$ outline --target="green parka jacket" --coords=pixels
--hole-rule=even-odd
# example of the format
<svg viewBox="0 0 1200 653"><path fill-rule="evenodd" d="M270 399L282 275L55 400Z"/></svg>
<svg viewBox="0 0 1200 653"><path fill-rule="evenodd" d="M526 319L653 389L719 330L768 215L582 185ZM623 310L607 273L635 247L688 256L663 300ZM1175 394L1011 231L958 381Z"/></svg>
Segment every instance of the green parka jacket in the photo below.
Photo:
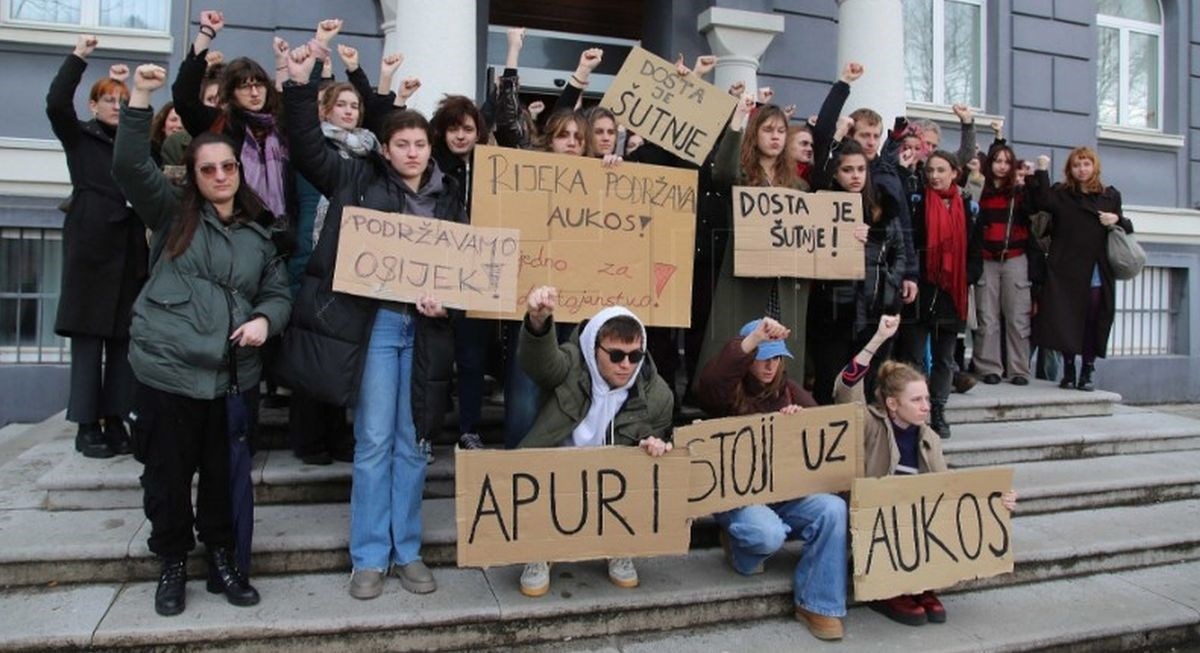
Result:
<svg viewBox="0 0 1200 653"><path fill-rule="evenodd" d="M152 233L151 252L159 252L151 270L150 278L134 302L129 359L137 380L157 389L197 399L213 399L225 394L229 383L226 358L231 331L256 315L267 318L270 336L280 333L289 318L291 305L286 273L267 228L255 221L222 223L211 204L205 203L197 229L187 249L175 259L163 249L169 231L181 208L181 197L152 159L149 132L153 112L147 109L123 107L114 147L113 178ZM242 346L237 349L238 383L243 388L257 387L262 372L259 350Z"/></svg>

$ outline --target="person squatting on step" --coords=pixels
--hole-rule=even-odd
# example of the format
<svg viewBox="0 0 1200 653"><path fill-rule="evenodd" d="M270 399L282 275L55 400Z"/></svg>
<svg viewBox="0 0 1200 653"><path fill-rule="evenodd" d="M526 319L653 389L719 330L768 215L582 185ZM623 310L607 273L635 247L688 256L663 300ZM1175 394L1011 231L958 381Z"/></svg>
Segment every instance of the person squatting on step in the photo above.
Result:
<svg viewBox="0 0 1200 653"><path fill-rule="evenodd" d="M130 361L137 383L132 414L134 454L146 465L142 477L145 511L152 528L148 546L163 562L154 609L162 616L181 614L185 607L186 555L194 547L193 524L208 551L208 591L224 594L232 605L247 606L258 603L259 595L234 559L233 500L230 489L229 441L234 420L229 412L254 403L262 368L258 347L285 327L291 307L285 271L269 229L275 217L240 179L240 158L229 136L203 131L190 142L185 156L186 174L180 195L159 169L150 150L150 93L166 84L165 70L149 63L137 69L129 105L122 110L113 153L113 177L151 233L151 277L133 304ZM200 472L195 517L191 505L192 476Z"/></svg>
<svg viewBox="0 0 1200 653"><path fill-rule="evenodd" d="M767 505L751 505L715 514L728 564L741 575L762 574L764 561L779 551L788 538L800 539L804 544L793 576L794 617L805 624L814 636L823 640L840 640L843 636L842 618L846 613L847 507L844 499L832 494L817 494ZM811 395L787 375L787 360L795 358L785 345L791 330L768 316L748 323L705 365L696 387L705 412L715 417L773 412L792 414L816 405Z"/></svg>
<svg viewBox="0 0 1200 653"><path fill-rule="evenodd" d="M608 307L578 325L564 344L558 344L553 314L558 302L558 290L544 285L531 291L527 299L527 313L521 325L517 354L521 367L541 389L545 398L529 431L520 444L521 448L536 447L628 445L641 447L649 456L661 456L673 447L667 437L673 414L673 394L659 375L645 349L646 333L641 321L625 307ZM525 596L538 597L548 593L550 585L549 564L545 562L527 563L520 579L520 590ZM617 587L632 588L638 585L637 571L630 557L608 559L608 577Z"/></svg>
<svg viewBox="0 0 1200 653"><path fill-rule="evenodd" d="M863 476L875 478L895 474L912 474L948 471L941 447L941 437L928 425L931 409L931 401L925 376L905 362L887 361L880 366L875 387L875 401L866 404L864 428ZM875 334L847 365L835 382L835 402L840 403L866 403L863 380L870 369L873 356L899 329L901 317L893 315L883 315ZM919 595L903 595L872 603L871 608L900 623L914 626L946 622L946 610L934 592L927 591ZM1009 511L1016 509L1016 491L1009 491L1001 499Z"/></svg>

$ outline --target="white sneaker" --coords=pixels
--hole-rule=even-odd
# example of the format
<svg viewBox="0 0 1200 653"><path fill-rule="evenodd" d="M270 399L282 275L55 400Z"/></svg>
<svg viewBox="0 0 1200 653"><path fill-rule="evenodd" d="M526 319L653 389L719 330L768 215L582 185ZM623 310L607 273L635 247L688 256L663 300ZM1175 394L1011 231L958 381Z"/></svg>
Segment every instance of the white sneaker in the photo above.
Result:
<svg viewBox="0 0 1200 653"><path fill-rule="evenodd" d="M619 587L626 588L633 588L638 586L639 582L637 572L633 562L631 558L626 557L624 558L616 558L608 560L608 573L611 582Z"/></svg>
<svg viewBox="0 0 1200 653"><path fill-rule="evenodd" d="M520 590L522 594L531 597L539 597L544 595L548 592L550 585L549 569L550 565L546 562L535 562L526 564L520 580Z"/></svg>
<svg viewBox="0 0 1200 653"><path fill-rule="evenodd" d="M425 456L427 464L433 464L435 460L432 449L432 446L429 440L422 438L417 443L418 452Z"/></svg>

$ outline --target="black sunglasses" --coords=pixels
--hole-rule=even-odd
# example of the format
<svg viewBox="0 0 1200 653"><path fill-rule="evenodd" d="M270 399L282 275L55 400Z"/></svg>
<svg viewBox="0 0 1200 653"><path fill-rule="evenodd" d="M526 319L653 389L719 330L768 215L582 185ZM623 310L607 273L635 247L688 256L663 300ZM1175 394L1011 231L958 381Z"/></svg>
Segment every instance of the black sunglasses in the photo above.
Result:
<svg viewBox="0 0 1200 653"><path fill-rule="evenodd" d="M597 343L597 348L608 354L610 361L614 364L620 364L628 357L629 361L635 365L641 362L646 355L645 351L641 349L630 351L626 351L618 349L607 349Z"/></svg>

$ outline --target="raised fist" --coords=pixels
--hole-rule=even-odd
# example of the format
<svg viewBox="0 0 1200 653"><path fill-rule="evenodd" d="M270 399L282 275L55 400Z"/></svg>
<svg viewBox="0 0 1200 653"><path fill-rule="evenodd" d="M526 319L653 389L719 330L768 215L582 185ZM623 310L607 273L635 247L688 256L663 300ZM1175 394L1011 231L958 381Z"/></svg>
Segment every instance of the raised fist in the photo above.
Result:
<svg viewBox="0 0 1200 653"><path fill-rule="evenodd" d="M520 50L522 48L526 30L523 28L518 28L514 27L506 30L507 42L509 48Z"/></svg>
<svg viewBox="0 0 1200 653"><path fill-rule="evenodd" d="M76 45L73 53L81 58L86 58L94 51L98 44L98 40L96 36L88 34L82 34L78 36Z"/></svg>
<svg viewBox="0 0 1200 653"><path fill-rule="evenodd" d="M527 297L527 312L531 325L536 329L540 330L547 320L553 313L557 305L558 294L557 288L550 286L541 286L531 291Z"/></svg>
<svg viewBox="0 0 1200 653"><path fill-rule="evenodd" d="M847 83L852 83L861 77L864 72L864 68L862 64L852 61L846 63L842 71L841 80Z"/></svg>
<svg viewBox="0 0 1200 653"><path fill-rule="evenodd" d="M601 62L604 51L600 48L590 48L583 51L580 56L579 62L579 66L585 69L589 72L593 71Z"/></svg>
<svg viewBox="0 0 1200 653"><path fill-rule="evenodd" d="M133 80L134 88L143 91L152 92L164 86L166 81L166 72L163 67L153 64L145 64L138 66Z"/></svg>
<svg viewBox="0 0 1200 653"><path fill-rule="evenodd" d="M359 66L359 54L357 49L351 46L340 44L337 47L337 52L347 71L355 71Z"/></svg>
<svg viewBox="0 0 1200 653"><path fill-rule="evenodd" d="M718 62L718 57L714 55L702 55L697 58L693 67L693 72L698 76L703 77L713 70Z"/></svg>
<svg viewBox="0 0 1200 653"><path fill-rule="evenodd" d="M201 26L206 26L210 28L215 32L219 32L225 25L222 11L206 10L201 12L200 17L200 22Z"/></svg>
<svg viewBox="0 0 1200 653"><path fill-rule="evenodd" d="M317 40L326 45L339 33L343 25L342 19L326 19L318 23L316 33Z"/></svg>
<svg viewBox="0 0 1200 653"><path fill-rule="evenodd" d="M124 64L113 64L109 70L109 78L119 82L124 82L128 79L130 72L128 66Z"/></svg>

